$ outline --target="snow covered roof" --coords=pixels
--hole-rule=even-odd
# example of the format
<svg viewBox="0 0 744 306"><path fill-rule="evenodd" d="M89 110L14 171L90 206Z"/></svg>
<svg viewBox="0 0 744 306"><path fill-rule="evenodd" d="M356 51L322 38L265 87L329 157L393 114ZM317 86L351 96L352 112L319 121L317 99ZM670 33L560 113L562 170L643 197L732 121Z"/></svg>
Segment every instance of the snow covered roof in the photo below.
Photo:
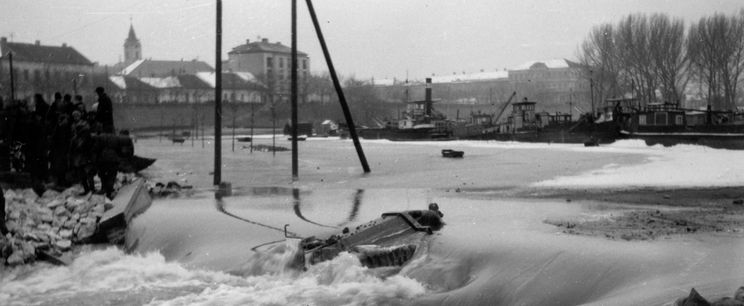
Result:
<svg viewBox="0 0 744 306"><path fill-rule="evenodd" d="M580 64L564 59L549 59L547 60L529 61L518 66L510 70L526 70L539 68L554 69L574 67L578 66Z"/></svg>
<svg viewBox="0 0 744 306"><path fill-rule="evenodd" d="M109 78L107 80L117 87L118 90L154 90L155 88L149 84L137 79L137 78L125 76L117 75L107 77Z"/></svg>
<svg viewBox="0 0 744 306"><path fill-rule="evenodd" d="M156 60L142 59L134 62L122 70L120 74L129 76L142 77L158 77L173 76L183 74L191 74L199 72L210 72L215 70L205 62L195 60L187 61Z"/></svg>
<svg viewBox="0 0 744 306"><path fill-rule="evenodd" d="M243 73L226 73L222 72L222 80L223 88L230 89L247 89L254 90L263 88L263 85L257 82L250 80L246 80L247 76ZM213 72L200 72L195 74L200 80L208 84L213 89L216 85L216 74Z"/></svg>
<svg viewBox="0 0 744 306"><path fill-rule="evenodd" d="M233 72L233 74L237 75L237 76L246 81L252 82L256 82L256 78L255 77L252 73L248 72Z"/></svg>
<svg viewBox="0 0 744 306"><path fill-rule="evenodd" d="M110 76L109 78L111 82L115 84L118 88L122 89L126 89L126 82L123 76Z"/></svg>
<svg viewBox="0 0 744 306"><path fill-rule="evenodd" d="M508 78L508 71L500 70L497 71L485 72L480 72L468 74L457 74L440 76L436 76L432 77L432 83L442 83L465 82L480 81L489 80L504 79Z"/></svg>
<svg viewBox="0 0 744 306"><path fill-rule="evenodd" d="M504 79L508 79L508 71L502 70L496 71L487 71L465 74L459 74L436 76L432 76L432 83L444 83L467 82L480 81ZM390 86L404 83L404 81L394 78L392 79L373 79L373 85L378 86ZM413 81L410 81L409 84L413 84L424 83L420 80Z"/></svg>
<svg viewBox="0 0 744 306"><path fill-rule="evenodd" d="M269 39L264 38L259 41L251 42L247 39L245 44L239 45L233 48L228 54L235 54L258 53L270 53L291 54L291 48L282 44L278 41L273 43L269 42ZM307 54L303 52L298 50L297 53L299 57L307 56Z"/></svg>
<svg viewBox="0 0 744 306"><path fill-rule="evenodd" d="M139 78L139 80L153 87L158 88L171 88L182 87L177 77L172 76L170 77L147 77Z"/></svg>

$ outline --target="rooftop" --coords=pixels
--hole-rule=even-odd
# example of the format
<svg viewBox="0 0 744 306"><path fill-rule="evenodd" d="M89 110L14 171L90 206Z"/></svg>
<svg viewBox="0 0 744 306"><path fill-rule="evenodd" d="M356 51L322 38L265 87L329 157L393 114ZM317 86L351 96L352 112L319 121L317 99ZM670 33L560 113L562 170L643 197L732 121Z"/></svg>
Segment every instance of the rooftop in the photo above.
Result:
<svg viewBox="0 0 744 306"><path fill-rule="evenodd" d="M213 72L214 70L210 65L205 62L196 60L186 61L158 60L142 59L134 62L122 70L120 74L122 75L138 77L155 77L176 76L184 74L193 74L201 72Z"/></svg>
<svg viewBox="0 0 744 306"><path fill-rule="evenodd" d="M546 69L554 69L574 67L578 67L579 65L578 63L564 59L547 59L549 60L530 61L522 64L510 70L520 70L541 69L539 68Z"/></svg>
<svg viewBox="0 0 744 306"><path fill-rule="evenodd" d="M265 37L261 41L257 41L251 42L247 39L245 44L240 45L233 48L228 54L235 54L258 53L270 53L291 54L291 48L282 44L278 41L274 43L269 42ZM302 57L307 56L307 54L298 50L297 54Z"/></svg>
<svg viewBox="0 0 744 306"><path fill-rule="evenodd" d="M72 47L62 44L62 46L51 46L41 45L38 39L34 44L24 43L9 42L5 36L0 39L0 57L5 57L8 53L12 51L14 61L19 61L38 62L60 64L87 65L94 65L88 59Z"/></svg>

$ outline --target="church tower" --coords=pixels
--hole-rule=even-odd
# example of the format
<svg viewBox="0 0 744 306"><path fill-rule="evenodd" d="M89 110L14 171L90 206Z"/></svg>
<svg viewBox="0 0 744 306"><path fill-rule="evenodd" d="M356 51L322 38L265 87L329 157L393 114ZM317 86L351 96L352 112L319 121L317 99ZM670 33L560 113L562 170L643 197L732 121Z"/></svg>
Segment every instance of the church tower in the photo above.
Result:
<svg viewBox="0 0 744 306"><path fill-rule="evenodd" d="M130 28L128 36L124 44L124 63L126 67L135 61L140 60L142 57L141 49L141 45L135 34L132 24L130 22Z"/></svg>

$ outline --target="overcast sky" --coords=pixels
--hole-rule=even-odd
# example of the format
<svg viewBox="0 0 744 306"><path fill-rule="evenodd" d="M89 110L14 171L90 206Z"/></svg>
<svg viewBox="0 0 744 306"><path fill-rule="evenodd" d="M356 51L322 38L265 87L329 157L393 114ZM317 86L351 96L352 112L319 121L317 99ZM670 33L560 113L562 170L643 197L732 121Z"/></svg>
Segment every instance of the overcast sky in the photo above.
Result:
<svg viewBox="0 0 744 306"><path fill-rule="evenodd" d="M578 46L593 26L605 22L615 22L627 14L660 12L684 19L689 23L717 12L732 14L744 7L744 1L738 0L404 0L315 0L314 4L337 71L342 75L360 78L403 78L420 79L427 76L510 68L532 60L559 58L575 59ZM123 46L131 21L141 42L145 58L174 60L199 58L214 66L215 0L209 0L45 0L0 0L0 35L18 42L33 42L37 40L46 45L70 44L94 62L112 65L123 58ZM290 46L290 0L223 0L223 59L227 59L227 52L247 39L256 40L258 36ZM313 72L328 71L304 1L298 0L299 49L309 54Z"/></svg>

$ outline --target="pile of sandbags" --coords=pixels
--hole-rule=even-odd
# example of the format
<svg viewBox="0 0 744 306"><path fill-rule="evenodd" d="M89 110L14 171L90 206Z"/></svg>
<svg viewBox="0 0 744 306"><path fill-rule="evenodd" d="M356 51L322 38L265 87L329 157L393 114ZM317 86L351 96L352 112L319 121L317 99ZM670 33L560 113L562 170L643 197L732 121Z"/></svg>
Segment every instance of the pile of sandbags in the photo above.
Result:
<svg viewBox="0 0 744 306"><path fill-rule="evenodd" d="M90 194L79 196L80 189L70 188L60 193L49 189L40 198L32 189L16 190L7 190L5 194L6 206L6 225L9 231L7 235L0 237L0 261L5 264L16 265L32 262L36 260L40 250L48 254L59 255L70 250L74 244L86 243L95 235L98 223L104 212L114 206L104 195Z"/></svg>

